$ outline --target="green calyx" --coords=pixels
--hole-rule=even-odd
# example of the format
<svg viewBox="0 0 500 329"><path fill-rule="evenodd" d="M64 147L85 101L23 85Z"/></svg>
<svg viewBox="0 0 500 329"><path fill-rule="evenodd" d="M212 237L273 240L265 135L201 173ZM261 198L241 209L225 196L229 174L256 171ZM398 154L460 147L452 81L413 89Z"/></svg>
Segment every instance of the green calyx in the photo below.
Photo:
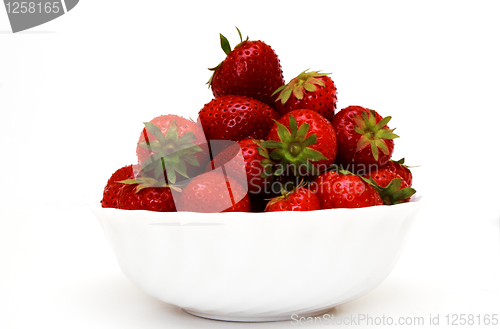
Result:
<svg viewBox="0 0 500 329"><path fill-rule="evenodd" d="M194 154L204 151L199 146L193 143L197 139L193 132L187 132L179 137L177 126L174 119L164 135L158 127L149 121L144 123L147 131L154 136L157 140L150 141L146 135L146 142L139 143L139 146L150 151L153 154L142 164L141 169L144 172L153 172L155 180L162 180L174 184L177 179L177 174L189 178L187 174L187 168L186 163L199 167L200 163Z"/></svg>
<svg viewBox="0 0 500 329"><path fill-rule="evenodd" d="M394 129L383 128L388 124L391 119L390 115L376 123L375 113L372 109L368 114L363 111L361 118L355 114L354 119L355 126L354 130L361 135L357 143L356 153L360 151L366 147L370 146L374 159L378 161L379 155L379 148L385 155L389 154L389 150L384 140L389 139L394 139L399 137L398 135L393 133Z"/></svg>
<svg viewBox="0 0 500 329"><path fill-rule="evenodd" d="M220 34L220 44L222 49L226 55L230 54L232 50L230 44L228 40L224 35ZM216 67L210 68L208 69L213 72L209 80L206 84L208 84L210 89L215 73L220 66L224 62L220 62ZM249 39L248 37L244 40L243 41L242 35L238 27L235 28L237 29L240 39L240 43L235 46L235 49L245 43Z"/></svg>
<svg viewBox="0 0 500 329"><path fill-rule="evenodd" d="M179 186L170 184L166 184L165 182L156 180L155 178L142 176L137 176L136 178L124 180L122 181L117 181L120 183L131 185L137 184L135 191L137 194L141 190L145 188L156 187L168 187L173 190L175 190L179 192L181 192L181 190Z"/></svg>
<svg viewBox="0 0 500 329"><path fill-rule="evenodd" d="M386 187L382 187L378 185L372 177L367 178L360 176L364 181L373 186L375 190L379 193L384 205L393 205L403 203L414 194L416 193L416 190L410 187L400 188L403 180L400 178L394 178Z"/></svg>
<svg viewBox="0 0 500 329"><path fill-rule="evenodd" d="M280 87L272 94L272 96L279 93L279 95L276 101L281 101L282 105L286 103L292 94L298 99L303 99L305 91L310 92L316 91L318 86L324 87L325 85L321 79L316 78L329 75L331 73L321 73L318 71L306 72L309 70L305 70L287 84Z"/></svg>
<svg viewBox="0 0 500 329"><path fill-rule="evenodd" d="M399 165L404 165L405 161L405 158L400 158L402 159L395 161L396 160L392 160L396 163L401 164Z"/></svg>
<svg viewBox="0 0 500 329"><path fill-rule="evenodd" d="M311 161L328 160L321 152L308 147L317 143L317 135L313 134L306 138L310 125L305 123L298 127L296 120L293 115L289 115L290 130L279 122L275 121L277 125L277 131L280 141L270 140L262 142L261 146L272 150L269 156L271 160L280 160L280 167L273 174L278 176L284 173L289 164L295 175L300 172L310 174L318 174L316 168L312 165Z"/></svg>

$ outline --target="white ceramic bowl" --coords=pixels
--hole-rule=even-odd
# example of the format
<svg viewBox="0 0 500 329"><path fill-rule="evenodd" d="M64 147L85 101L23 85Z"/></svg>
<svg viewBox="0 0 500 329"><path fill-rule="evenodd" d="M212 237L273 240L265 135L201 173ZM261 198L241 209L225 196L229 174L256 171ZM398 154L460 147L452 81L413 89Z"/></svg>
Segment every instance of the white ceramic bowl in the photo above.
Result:
<svg viewBox="0 0 500 329"><path fill-rule="evenodd" d="M224 213L208 214L183 212L175 213L162 213L101 208L97 201L90 207L98 218L125 275L136 285L147 293L167 303L179 306L189 313L206 318L236 321L267 321L290 320L292 315L313 316L325 313L333 307L361 296L378 286L393 269L403 248L412 224L423 202L413 197L412 202L393 206L383 206L355 209L336 209L305 212L257 213Z"/></svg>

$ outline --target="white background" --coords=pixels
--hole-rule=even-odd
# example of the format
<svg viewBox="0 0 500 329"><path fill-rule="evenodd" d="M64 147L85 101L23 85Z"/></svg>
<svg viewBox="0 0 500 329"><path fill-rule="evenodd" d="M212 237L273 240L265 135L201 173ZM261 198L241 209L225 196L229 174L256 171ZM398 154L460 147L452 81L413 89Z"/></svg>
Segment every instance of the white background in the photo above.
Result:
<svg viewBox="0 0 500 329"><path fill-rule="evenodd" d="M291 322L256 324L221 323L189 316L176 307L154 300L135 287L121 272L96 219L85 206L86 197L100 195L108 177L118 168L135 162L135 145L144 122L162 114L173 113L193 118L212 95L205 83L211 75L207 68L217 65L225 56L219 46L219 31L234 45L239 41L235 26L252 39L260 39L272 46L280 58L286 82L307 68L329 72L338 89L338 109L357 104L393 117L390 124L402 138L396 140L395 158L405 157L414 168L414 186L428 202L418 217L396 269L378 288L361 298L338 307L331 313L342 318L362 314L377 317L424 316L427 325L430 315L440 314L440 324L445 324L445 314L498 314L500 309L500 253L499 230L500 200L498 166L499 152L498 141L500 74L498 1L427 1L411 2L390 1L238 2L96 1L83 1L65 16L25 32L12 35L5 10L0 6L0 293L0 328L60 328L291 327Z"/></svg>

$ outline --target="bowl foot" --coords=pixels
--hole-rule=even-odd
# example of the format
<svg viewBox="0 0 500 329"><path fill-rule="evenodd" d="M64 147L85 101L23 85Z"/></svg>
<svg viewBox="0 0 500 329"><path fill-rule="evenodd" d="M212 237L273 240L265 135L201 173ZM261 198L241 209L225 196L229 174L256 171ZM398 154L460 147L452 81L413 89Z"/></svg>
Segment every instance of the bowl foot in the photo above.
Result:
<svg viewBox="0 0 500 329"><path fill-rule="evenodd" d="M293 313L288 315L275 316L271 315L265 316L234 316L227 316L223 314L211 314L199 312L195 311L196 310L182 309L182 310L189 314L199 317L213 320L235 322L264 322L287 321L291 321L294 319L296 319L319 316L329 312L334 308L331 307L321 310L308 313L300 314Z"/></svg>

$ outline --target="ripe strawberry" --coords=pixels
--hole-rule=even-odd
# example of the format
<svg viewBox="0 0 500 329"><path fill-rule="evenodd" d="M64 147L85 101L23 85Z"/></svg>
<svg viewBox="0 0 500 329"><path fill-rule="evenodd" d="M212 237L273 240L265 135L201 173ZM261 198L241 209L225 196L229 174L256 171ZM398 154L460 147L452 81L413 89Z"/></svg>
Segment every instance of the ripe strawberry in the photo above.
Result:
<svg viewBox="0 0 500 329"><path fill-rule="evenodd" d="M221 173L216 170L199 175L191 180L182 191L180 210L185 211L206 213L223 212L245 212L250 211L250 201L246 190L234 179Z"/></svg>
<svg viewBox="0 0 500 329"><path fill-rule="evenodd" d="M383 204L381 198L373 186L366 182L360 177L344 170L338 172L334 171L328 171L318 176L311 184L311 191L317 195L322 209L341 208L357 208L381 205Z"/></svg>
<svg viewBox="0 0 500 329"><path fill-rule="evenodd" d="M305 109L299 109L286 114L280 118L272 128L267 138L267 140L260 145L273 150L270 154L270 159L280 163L274 175L291 174L287 172L290 169L293 174L304 176L317 173L333 164L337 153L337 142L336 133L331 123L318 113L314 111Z"/></svg>
<svg viewBox="0 0 500 329"><path fill-rule="evenodd" d="M397 174L387 169L381 169L371 171L363 176L366 178L373 178L377 185L381 187L385 187L394 179L399 178L401 181L401 187L406 187L408 186L406 182Z"/></svg>
<svg viewBox="0 0 500 329"><path fill-rule="evenodd" d="M108 180L103 193L103 197L101 201L101 206L104 208L118 208L118 197L120 192L125 186L125 184L118 182L125 180L135 178L134 171L132 164L121 168L116 171Z"/></svg>
<svg viewBox="0 0 500 329"><path fill-rule="evenodd" d="M329 195L325 194L330 192L331 186L335 180L337 180L340 176L339 170L327 170L319 175L309 184L309 188L312 192L316 194L320 200L320 201Z"/></svg>
<svg viewBox="0 0 500 329"><path fill-rule="evenodd" d="M205 105L199 112L199 119L205 133L207 140L215 140L220 139L236 141L240 141L246 139L262 139L266 138L269 131L273 124L273 119L277 120L279 117L276 111L267 105L261 102L246 96L240 96L226 95L214 99Z"/></svg>
<svg viewBox="0 0 500 329"><path fill-rule="evenodd" d="M397 161L391 160L390 160L384 165L379 169L387 169L399 175L408 185L410 188L412 185L412 174L408 166L404 165L404 158L401 159Z"/></svg>
<svg viewBox="0 0 500 329"><path fill-rule="evenodd" d="M125 187L120 191L118 202L118 208L128 210L146 210L160 212L175 212L176 210L175 204L169 187L145 187L141 188L140 185L134 184L124 184Z"/></svg>
<svg viewBox="0 0 500 329"><path fill-rule="evenodd" d="M390 116L383 118L376 112L359 106L350 106L343 109L333 117L332 123L337 133L338 143L338 151L336 163L340 165L345 169L357 173L364 174L369 171L374 167L378 167L384 165L390 158L393 152L394 147L394 143L393 139L400 136L393 133L394 129L390 129L387 125L391 118Z"/></svg>
<svg viewBox="0 0 500 329"><path fill-rule="evenodd" d="M411 188L401 176L387 168L384 169L380 168L380 169L372 171L365 175L364 177L369 179L369 180L378 192L384 204L389 205L397 204L409 201L411 196L416 193L415 189Z"/></svg>
<svg viewBox="0 0 500 329"><path fill-rule="evenodd" d="M289 192L283 191L281 196L276 197L270 200L265 209L265 212L286 211L305 211L320 210L320 204L318 199L316 195L312 193L309 189L303 187L299 187Z"/></svg>
<svg viewBox="0 0 500 329"><path fill-rule="evenodd" d="M250 41L242 39L240 31L238 30L241 42L232 51L228 41L221 33L221 47L228 57L216 67L210 70L214 72L208 83L211 87L215 98L226 95L238 95L251 97L260 101L270 106L274 106L273 92L285 83L279 59L273 49L262 41Z"/></svg>
<svg viewBox="0 0 500 329"><path fill-rule="evenodd" d="M259 194L263 192L266 185L270 185L271 179L273 162L269 160L269 156L266 149L259 146L260 142L256 140L246 139L235 144L229 147L220 153L206 166L205 171L207 172L224 165L227 174L236 180L244 186L247 185L249 194ZM234 158L241 149L243 161Z"/></svg>
<svg viewBox="0 0 500 329"><path fill-rule="evenodd" d="M293 79L286 85L284 85L277 89L273 95L279 92L279 96L276 100L275 108L281 116L291 111L301 109L307 109L315 111L319 113L329 121L331 121L335 113L337 101L337 91L334 83L331 78L327 76L330 73L321 73L318 71L307 72L306 70Z"/></svg>
<svg viewBox="0 0 500 329"><path fill-rule="evenodd" d="M153 119L149 122L145 122L145 127L142 132L139 139L136 150L139 163L143 172L156 179L171 183L175 183L178 179L178 174L187 178L193 177L202 171L209 158L209 154L202 128L196 123L192 121L176 115L163 115Z"/></svg>

